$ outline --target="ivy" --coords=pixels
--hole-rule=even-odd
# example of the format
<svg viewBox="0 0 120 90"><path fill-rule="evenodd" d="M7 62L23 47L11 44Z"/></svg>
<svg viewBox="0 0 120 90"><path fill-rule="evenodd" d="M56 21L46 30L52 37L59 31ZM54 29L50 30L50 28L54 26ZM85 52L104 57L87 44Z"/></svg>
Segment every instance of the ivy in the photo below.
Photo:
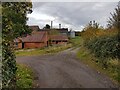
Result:
<svg viewBox="0 0 120 90"><path fill-rule="evenodd" d="M15 61L16 57L14 51L14 42L13 42L15 38L22 36L24 34L28 34L30 33L30 29L29 31L27 24L26 26L26 21L28 20L26 16L29 13L31 13L32 3L30 2L5 2L3 3L2 4L2 87L5 88L14 88L16 83L16 69L17 71L16 63L16 59Z"/></svg>

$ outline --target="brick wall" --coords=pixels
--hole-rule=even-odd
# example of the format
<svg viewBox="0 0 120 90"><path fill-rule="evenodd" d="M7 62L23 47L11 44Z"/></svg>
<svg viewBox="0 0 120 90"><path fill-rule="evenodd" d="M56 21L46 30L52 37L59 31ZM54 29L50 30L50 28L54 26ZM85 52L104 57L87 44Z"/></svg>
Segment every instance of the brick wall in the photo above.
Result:
<svg viewBox="0 0 120 90"><path fill-rule="evenodd" d="M38 42L37 44L37 42L33 43L26 42L25 44L24 42L24 48L41 48L47 46L47 44L43 42L42 44L42 42Z"/></svg>
<svg viewBox="0 0 120 90"><path fill-rule="evenodd" d="M18 47L17 45L18 49L20 49L22 48L22 43L18 43Z"/></svg>

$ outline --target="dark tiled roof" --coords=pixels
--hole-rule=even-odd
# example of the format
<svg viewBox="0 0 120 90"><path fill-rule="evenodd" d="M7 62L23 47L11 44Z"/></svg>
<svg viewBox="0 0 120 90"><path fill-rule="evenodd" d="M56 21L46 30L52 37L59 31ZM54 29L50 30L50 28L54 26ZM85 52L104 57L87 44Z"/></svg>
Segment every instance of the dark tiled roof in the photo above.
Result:
<svg viewBox="0 0 120 90"><path fill-rule="evenodd" d="M51 35L50 38L51 40L58 41L68 41L68 39L67 35Z"/></svg>
<svg viewBox="0 0 120 90"><path fill-rule="evenodd" d="M45 32L39 32L31 35L27 35L27 36L22 38L22 41L25 42L44 42L44 35L47 33Z"/></svg>

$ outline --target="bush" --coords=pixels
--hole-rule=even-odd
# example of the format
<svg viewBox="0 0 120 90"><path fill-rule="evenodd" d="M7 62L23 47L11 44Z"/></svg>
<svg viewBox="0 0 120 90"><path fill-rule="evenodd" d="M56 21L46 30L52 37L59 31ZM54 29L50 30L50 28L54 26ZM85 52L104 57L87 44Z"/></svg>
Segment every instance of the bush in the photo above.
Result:
<svg viewBox="0 0 120 90"><path fill-rule="evenodd" d="M107 62L108 59L106 58L120 58L119 55L118 45L119 46L118 38L115 34L115 36L104 36L97 38L94 39L86 43L85 42L85 46L89 49L90 49L91 52L94 53L95 56L101 60L99 62L103 64L104 67L107 68L107 64L108 60Z"/></svg>
<svg viewBox="0 0 120 90"><path fill-rule="evenodd" d="M16 70L17 70L15 57L14 48L14 42L13 42L15 38L19 37L25 34L29 34L31 30L30 31L27 25L26 26L27 19L26 15L29 13L31 13L32 5L32 3L30 2L2 2L2 5L0 2L0 7L2 7L2 36L1 34L2 38L2 88L15 88L16 86Z"/></svg>
<svg viewBox="0 0 120 90"><path fill-rule="evenodd" d="M91 53L92 51L95 55L96 56L100 58L110 58L108 57L114 58L118 58L119 57L118 52L118 46L119 44L117 36L113 36L109 37L108 36L104 36L104 37L93 39L95 40L89 41L90 42L86 43L86 45L90 50L91 48Z"/></svg>

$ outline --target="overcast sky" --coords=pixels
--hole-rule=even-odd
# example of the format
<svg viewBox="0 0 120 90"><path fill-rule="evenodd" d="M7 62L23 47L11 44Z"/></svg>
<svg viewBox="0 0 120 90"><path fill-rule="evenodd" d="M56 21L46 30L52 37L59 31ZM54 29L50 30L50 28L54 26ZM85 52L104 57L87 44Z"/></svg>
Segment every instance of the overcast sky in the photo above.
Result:
<svg viewBox="0 0 120 90"><path fill-rule="evenodd" d="M73 30L77 30L81 31L83 27L87 24L88 24L89 21L94 20L95 20L103 26L106 26L108 18L111 16L110 13L111 12L113 12L118 2L49 2L51 3L43 2L33 2L33 11L32 13L27 15L27 16L29 19L27 23L29 25L37 25L41 28L42 28L47 24L51 25L50 24L50 21L53 21L53 27L57 28L58 27L60 22L62 24L62 28L72 28Z"/></svg>

